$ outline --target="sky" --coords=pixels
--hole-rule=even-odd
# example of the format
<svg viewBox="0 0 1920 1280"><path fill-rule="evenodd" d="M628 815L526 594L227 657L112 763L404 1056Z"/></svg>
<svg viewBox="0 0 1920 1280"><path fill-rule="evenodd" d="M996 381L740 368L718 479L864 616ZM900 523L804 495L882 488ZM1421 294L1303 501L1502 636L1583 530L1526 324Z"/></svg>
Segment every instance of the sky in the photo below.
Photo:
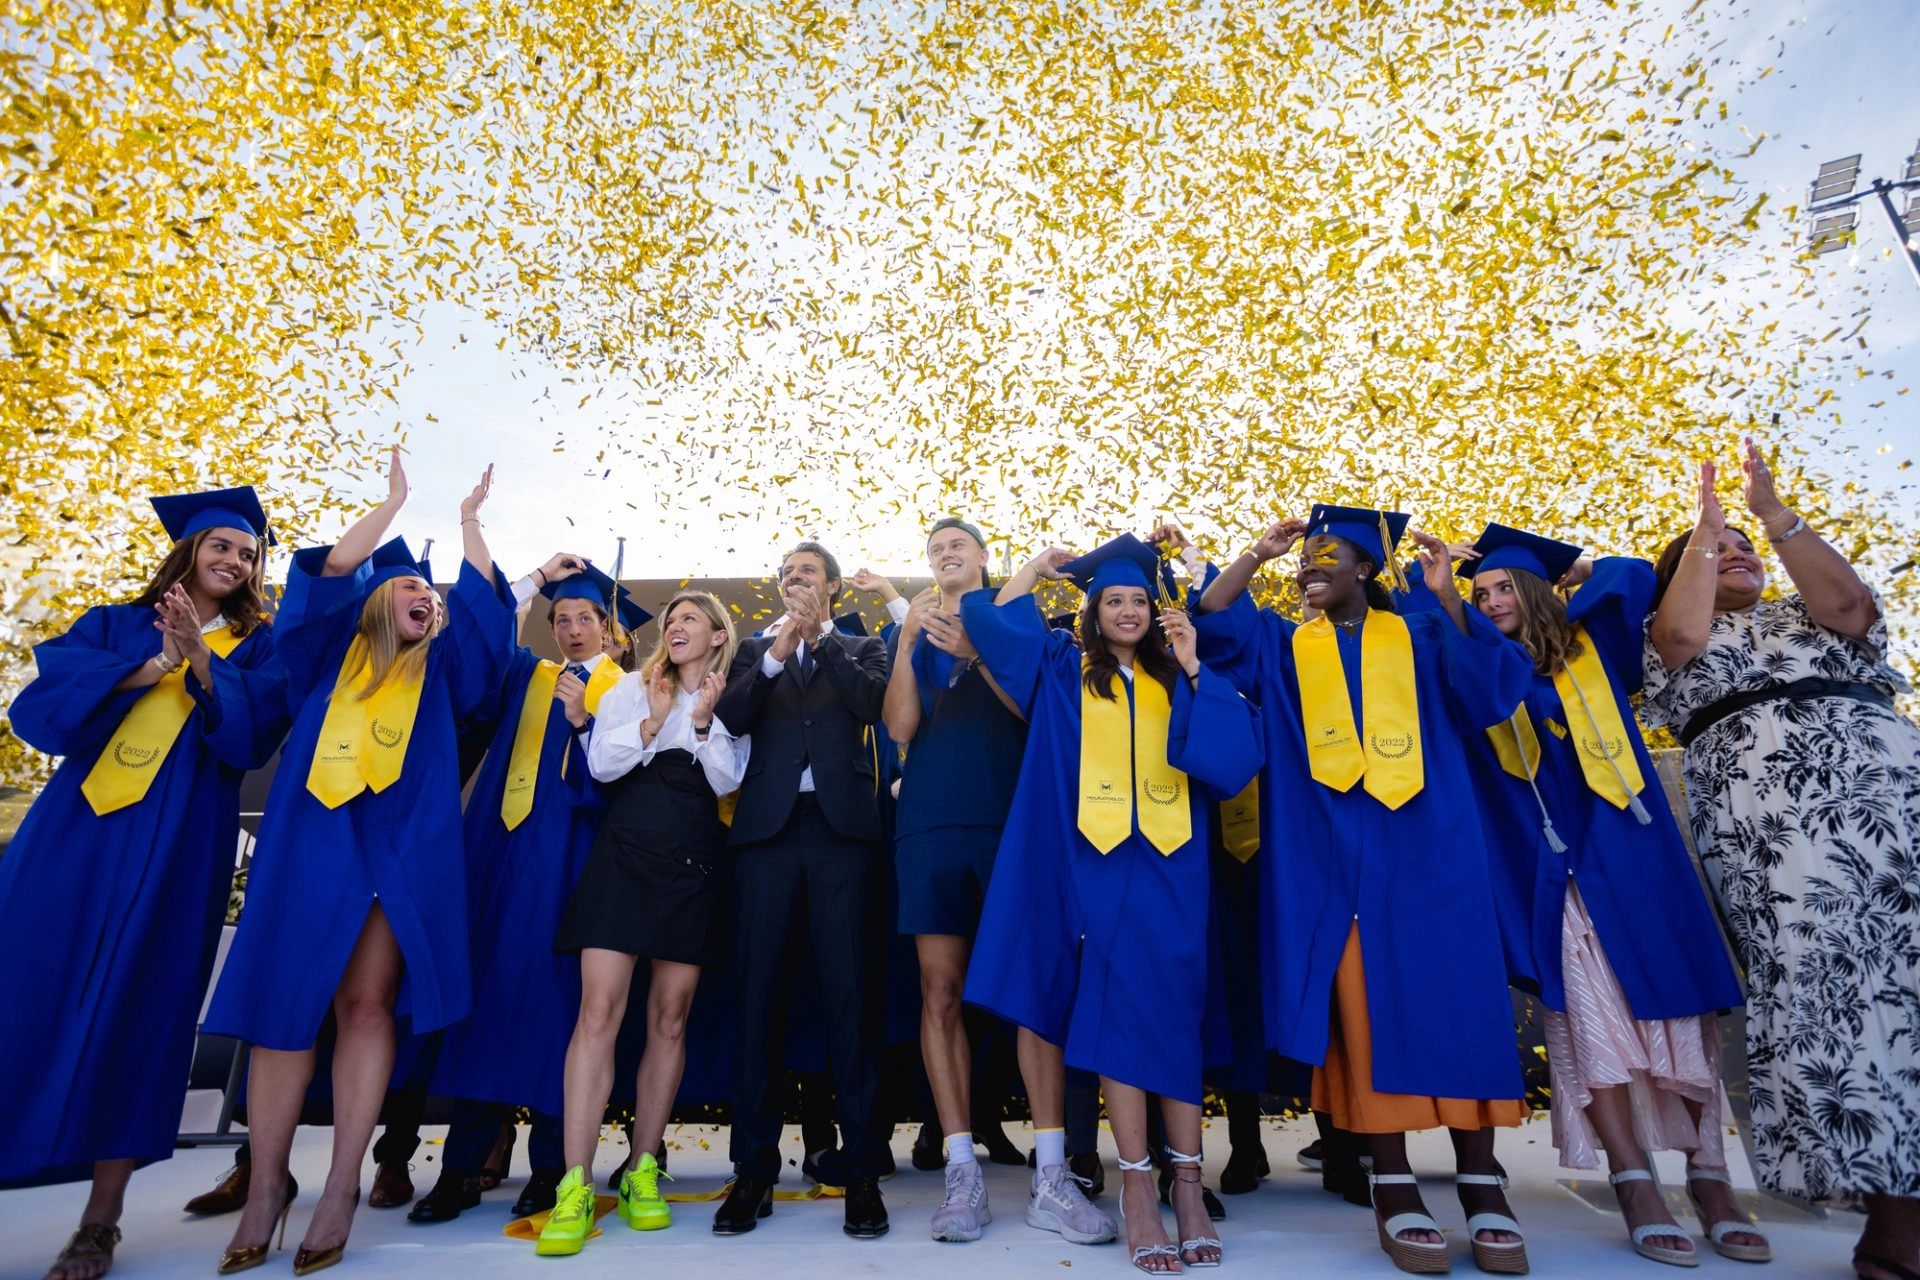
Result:
<svg viewBox="0 0 1920 1280"><path fill-rule="evenodd" d="M509 572L523 572L556 550L574 551L610 568L619 536L627 537L627 576L752 576L768 571L791 532L767 522L675 519L669 527L646 514L656 478L642 456L621 458L617 473L604 476L592 439L611 413L635 408L620 387L594 385L499 343L501 334L461 308L446 306L421 315L409 374L395 392L399 404L353 422L385 440L405 430L413 497L395 528L415 543L431 537L449 551L458 538L458 504L488 461L497 465L494 496L486 512L490 549ZM1860 152L1864 175L1897 178L1920 143L1920 111L1909 88L1914 50L1920 50L1920 4L1904 0L1703 0L1717 38L1714 89L1731 95L1731 120L1765 141L1752 156L1733 163L1738 178L1753 190L1771 192L1770 217L1804 203L1809 181L1821 162ZM1899 464L1920 454L1920 428L1915 421L1920 389L1920 290L1875 202L1862 206L1858 244L1821 260L1819 279L1831 297L1859 284L1870 288L1873 313L1858 360L1877 376L1839 386L1840 440L1846 457L1818 459L1887 491L1911 523L1920 522L1920 469L1901 471ZM917 542L863 546L820 529L849 572L862 564L895 574L923 571ZM1659 0L1678 10L1691 0ZM369 484L369 501L384 490Z"/></svg>

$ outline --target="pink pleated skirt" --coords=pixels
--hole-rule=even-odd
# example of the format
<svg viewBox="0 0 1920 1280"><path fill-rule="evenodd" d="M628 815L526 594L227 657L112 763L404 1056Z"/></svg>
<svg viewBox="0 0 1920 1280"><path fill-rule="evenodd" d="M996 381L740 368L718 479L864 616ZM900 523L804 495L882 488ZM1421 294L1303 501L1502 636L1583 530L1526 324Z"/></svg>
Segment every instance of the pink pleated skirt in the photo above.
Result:
<svg viewBox="0 0 1920 1280"><path fill-rule="evenodd" d="M1686 1151L1695 1165L1713 1170L1725 1168L1721 1098L1721 1042L1717 1018L1712 1013L1658 1021L1635 1020L1575 886L1570 879L1565 900L1562 957L1567 1013L1545 1012L1545 1040L1552 1079L1551 1132L1564 1167L1589 1170L1603 1167L1603 1151L1585 1111L1596 1089L1625 1085L1629 1096L1636 1140L1645 1151ZM1698 1123L1689 1112L1689 1102L1699 1107Z"/></svg>

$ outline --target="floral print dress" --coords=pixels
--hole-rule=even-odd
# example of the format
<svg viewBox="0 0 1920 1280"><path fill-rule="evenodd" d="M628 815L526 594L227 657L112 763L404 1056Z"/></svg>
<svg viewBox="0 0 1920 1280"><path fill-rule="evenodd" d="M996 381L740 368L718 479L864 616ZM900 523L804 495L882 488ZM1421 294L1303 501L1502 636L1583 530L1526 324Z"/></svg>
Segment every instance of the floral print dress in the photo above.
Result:
<svg viewBox="0 0 1920 1280"><path fill-rule="evenodd" d="M1920 729L1888 708L1844 697L1765 701L1717 721L1686 748L1684 778L1695 842L1744 967L1753 1134L1762 1186L1819 1201L1874 1194L1920 1196ZM1645 723L1679 730L1699 710L1729 695L1812 677L1869 684L1891 695L1908 688L1887 662L1884 618L1859 642L1813 622L1802 598L1792 595L1714 617L1706 650L1675 671L1666 670L1650 638L1645 645Z"/></svg>

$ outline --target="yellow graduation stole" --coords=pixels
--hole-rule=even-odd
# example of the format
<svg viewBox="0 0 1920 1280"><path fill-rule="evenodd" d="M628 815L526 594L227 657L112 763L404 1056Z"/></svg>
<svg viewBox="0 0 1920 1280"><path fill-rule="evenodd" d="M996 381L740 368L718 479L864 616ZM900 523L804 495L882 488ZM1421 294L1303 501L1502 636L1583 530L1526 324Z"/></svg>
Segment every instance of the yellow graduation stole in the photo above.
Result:
<svg viewBox="0 0 1920 1280"><path fill-rule="evenodd" d="M1220 805L1223 848L1241 863L1249 861L1259 849L1258 808L1258 780L1256 776L1238 796Z"/></svg>
<svg viewBox="0 0 1920 1280"><path fill-rule="evenodd" d="M184 664L148 688L130 708L83 782L81 791L96 815L105 815L142 801L192 712L195 703L185 684L187 669ZM234 634L228 626L204 636L210 650L225 659L245 638Z"/></svg>
<svg viewBox="0 0 1920 1280"><path fill-rule="evenodd" d="M1171 715L1170 697L1159 681L1143 673L1134 681L1131 717L1127 700L1101 698L1082 684L1081 699L1082 722L1077 827L1102 855L1124 842L1133 828L1136 807L1141 832L1154 847L1167 857L1192 839L1186 775L1169 764L1166 753Z"/></svg>
<svg viewBox="0 0 1920 1280"><path fill-rule="evenodd" d="M1591 790L1617 808L1641 811L1635 799L1645 784L1606 670L1584 628L1576 626L1573 633L1580 650L1553 678L1567 722L1566 735L1572 738L1584 777ZM1487 730L1504 770L1523 779L1536 775L1539 758L1539 741L1523 704L1508 723Z"/></svg>
<svg viewBox="0 0 1920 1280"><path fill-rule="evenodd" d="M1366 791L1391 809L1397 809L1424 787L1424 764L1410 632L1404 620L1390 611L1376 610L1367 613L1361 640L1364 743L1355 725L1335 628L1324 616L1295 629L1293 642L1311 777L1342 793L1364 777Z"/></svg>
<svg viewBox="0 0 1920 1280"><path fill-rule="evenodd" d="M329 809L337 808L369 787L378 794L400 777L424 685L424 670L402 680L391 673L381 687L363 701L358 695L373 678L366 639L356 635L344 659L329 700L307 779L307 789ZM348 685L346 674L357 669L360 675Z"/></svg>
<svg viewBox="0 0 1920 1280"><path fill-rule="evenodd" d="M531 812L535 793L541 749L559 674L565 669L561 664L543 659L533 672L524 697L509 756L507 780L501 803L501 818L507 830L514 830ZM618 682L624 673L611 658L599 662L586 683L584 702L589 716L595 713L601 697ZM564 772L566 756L561 757Z"/></svg>

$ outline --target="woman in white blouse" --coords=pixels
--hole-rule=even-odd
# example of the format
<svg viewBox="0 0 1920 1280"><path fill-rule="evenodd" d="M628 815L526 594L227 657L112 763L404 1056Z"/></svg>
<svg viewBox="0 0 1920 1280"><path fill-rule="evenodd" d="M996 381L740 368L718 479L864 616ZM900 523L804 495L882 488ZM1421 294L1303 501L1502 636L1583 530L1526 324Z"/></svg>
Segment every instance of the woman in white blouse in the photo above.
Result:
<svg viewBox="0 0 1920 1280"><path fill-rule="evenodd" d="M638 1071L632 1166L622 1178L619 1211L636 1230L670 1226L669 1208L659 1194L656 1156L685 1065L684 1028L702 968L724 956L723 903L725 829L721 799L737 790L748 761L749 739L735 737L713 715L737 641L723 604L708 592L688 591L673 597L662 618L660 643L642 665L607 693L597 710L588 751L589 771L609 789L609 807L596 844L559 930L556 947L581 955L582 1002L565 1067L565 1147L571 1170L541 1243L541 1253L577 1252L592 1224L592 1161L613 1080L615 1045L637 962L650 960L646 1049Z"/></svg>

